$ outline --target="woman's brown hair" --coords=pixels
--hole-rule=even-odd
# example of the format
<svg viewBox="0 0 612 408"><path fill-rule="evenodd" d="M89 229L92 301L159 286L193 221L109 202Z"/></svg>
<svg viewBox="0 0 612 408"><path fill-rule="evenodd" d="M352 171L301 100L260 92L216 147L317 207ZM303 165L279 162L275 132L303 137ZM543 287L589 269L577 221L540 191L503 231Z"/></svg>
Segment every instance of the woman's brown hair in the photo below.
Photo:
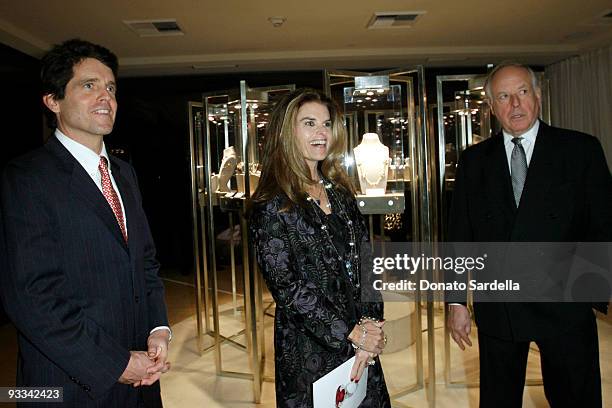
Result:
<svg viewBox="0 0 612 408"><path fill-rule="evenodd" d="M293 205L301 205L306 194L306 186L313 185L316 181L312 180L310 172L294 133L298 110L305 104L311 102L317 102L327 107L332 125L327 158L319 163L318 168L321 175L352 194L354 190L342 165L345 152L347 135L339 108L332 99L313 89L298 89L282 98L276 105L270 115L270 122L266 133L263 150L261 177L257 188L252 198L252 203L261 203L271 199L280 193L284 193L289 201L287 208Z"/></svg>

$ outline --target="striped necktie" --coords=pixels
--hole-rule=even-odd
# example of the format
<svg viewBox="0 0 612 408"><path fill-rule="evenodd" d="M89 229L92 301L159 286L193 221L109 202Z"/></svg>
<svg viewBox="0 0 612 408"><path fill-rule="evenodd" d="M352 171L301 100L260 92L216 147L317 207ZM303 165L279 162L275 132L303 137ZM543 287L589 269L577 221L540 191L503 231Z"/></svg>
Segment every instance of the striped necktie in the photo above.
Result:
<svg viewBox="0 0 612 408"><path fill-rule="evenodd" d="M522 145L523 137L513 137L512 141L515 145L511 154L511 178L515 201L517 208L518 208L525 182L528 168L525 151Z"/></svg>

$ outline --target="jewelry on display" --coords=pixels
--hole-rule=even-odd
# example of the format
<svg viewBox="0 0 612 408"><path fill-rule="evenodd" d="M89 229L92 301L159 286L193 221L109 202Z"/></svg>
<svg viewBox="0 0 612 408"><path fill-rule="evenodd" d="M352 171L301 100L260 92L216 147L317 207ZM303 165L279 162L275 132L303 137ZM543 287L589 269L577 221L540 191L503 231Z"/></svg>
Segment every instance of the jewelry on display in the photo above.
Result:
<svg viewBox="0 0 612 408"><path fill-rule="evenodd" d="M219 172L218 181L218 187L217 191L224 192L230 192L229 183L230 179L234 173L238 165L236 152L233 146L230 146L224 149L223 156Z"/></svg>
<svg viewBox="0 0 612 408"><path fill-rule="evenodd" d="M380 141L378 134L374 133L367 133L363 135L361 143L353 149L354 157L359 178L359 182L362 193L368 195L384 195L385 193L388 176L389 161L389 148Z"/></svg>
<svg viewBox="0 0 612 408"><path fill-rule="evenodd" d="M370 163L367 164L363 163L358 163L358 167L359 171L358 172L367 183L369 187L376 187L382 180L387 172L386 169L388 164L388 160L384 160L382 163L382 167L380 167L375 175L377 177L374 181L368 176L372 173L374 169L374 164Z"/></svg>
<svg viewBox="0 0 612 408"><path fill-rule="evenodd" d="M402 222L401 213L392 213L390 214L385 214L384 217L384 229L387 231L400 230L402 225Z"/></svg>
<svg viewBox="0 0 612 408"><path fill-rule="evenodd" d="M375 360L371 359L373 360L368 360L367 364L369 365L367 366L371 366L375 365Z"/></svg>
<svg viewBox="0 0 612 408"><path fill-rule="evenodd" d="M386 345L388 340L387 335L385 335L383 339L385 345Z"/></svg>

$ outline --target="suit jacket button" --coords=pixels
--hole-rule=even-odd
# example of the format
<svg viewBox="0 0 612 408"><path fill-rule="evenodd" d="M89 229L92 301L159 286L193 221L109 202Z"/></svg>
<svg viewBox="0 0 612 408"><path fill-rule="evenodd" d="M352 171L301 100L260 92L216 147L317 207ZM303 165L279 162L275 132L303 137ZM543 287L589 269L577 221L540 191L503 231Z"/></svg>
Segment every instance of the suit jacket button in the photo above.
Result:
<svg viewBox="0 0 612 408"><path fill-rule="evenodd" d="M134 298L136 303L139 303L140 297L139 296L135 296L135 298Z"/></svg>

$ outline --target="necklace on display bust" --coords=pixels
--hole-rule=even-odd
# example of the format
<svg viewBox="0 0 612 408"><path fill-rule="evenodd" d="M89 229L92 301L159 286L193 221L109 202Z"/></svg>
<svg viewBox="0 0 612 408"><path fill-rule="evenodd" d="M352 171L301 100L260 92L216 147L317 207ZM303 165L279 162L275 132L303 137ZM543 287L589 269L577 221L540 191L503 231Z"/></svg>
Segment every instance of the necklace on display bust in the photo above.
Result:
<svg viewBox="0 0 612 408"><path fill-rule="evenodd" d="M371 186L376 186L382 181L385 176L386 170L387 160L382 162L380 167L372 163L358 163L360 173L365 181ZM371 178L372 174L375 178L373 179Z"/></svg>
<svg viewBox="0 0 612 408"><path fill-rule="evenodd" d="M362 194L371 195L384 195L385 193L388 175L389 159L389 148L380 141L378 133L367 133L363 135L362 142L353 149L355 163L357 167L359 182Z"/></svg>
<svg viewBox="0 0 612 408"><path fill-rule="evenodd" d="M222 192L230 192L230 180L234 173L238 165L237 160L236 152L233 146L229 146L223 150L223 156L219 171L218 180L218 184L217 191Z"/></svg>
<svg viewBox="0 0 612 408"><path fill-rule="evenodd" d="M322 210L313 197L309 195L306 200L312 205L316 219L325 238L329 247L333 250L338 261L343 263L350 282L358 289L360 286L360 266L358 248L354 223L349 217L340 197L333 187L333 184L327 180L321 179L319 183L323 186L323 193L328 199L328 206L332 209L332 201L334 211L341 221L345 224L348 234L348 243L343 255L340 254L335 244L326 221L319 216Z"/></svg>

